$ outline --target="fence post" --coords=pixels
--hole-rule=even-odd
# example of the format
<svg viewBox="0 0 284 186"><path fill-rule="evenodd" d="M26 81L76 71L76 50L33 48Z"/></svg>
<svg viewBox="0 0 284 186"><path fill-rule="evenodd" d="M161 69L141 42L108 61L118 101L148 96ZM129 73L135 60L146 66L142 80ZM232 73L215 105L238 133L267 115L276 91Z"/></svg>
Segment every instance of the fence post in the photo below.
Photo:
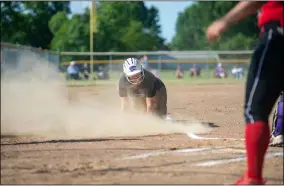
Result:
<svg viewBox="0 0 284 186"><path fill-rule="evenodd" d="M1 44L1 75L5 74L4 73L4 69L6 65L5 62L5 49L4 46L3 48Z"/></svg>
<svg viewBox="0 0 284 186"><path fill-rule="evenodd" d="M207 63L207 78L210 79L210 66L212 53L210 48L208 51L207 57L208 56L207 60L208 58Z"/></svg>
<svg viewBox="0 0 284 186"><path fill-rule="evenodd" d="M162 62L161 64L162 58L161 60L162 56L160 55L158 55L158 71L161 77L162 72L161 74L161 72L162 66Z"/></svg>
<svg viewBox="0 0 284 186"><path fill-rule="evenodd" d="M1 66L4 65L5 65L5 48L4 47L2 48L1 46Z"/></svg>
<svg viewBox="0 0 284 186"><path fill-rule="evenodd" d="M110 73L112 73L112 55L109 55L109 64L110 62L109 69Z"/></svg>
<svg viewBox="0 0 284 186"><path fill-rule="evenodd" d="M57 67L59 71L61 71L60 64L60 49L57 49Z"/></svg>
<svg viewBox="0 0 284 186"><path fill-rule="evenodd" d="M46 50L45 49L46 59L49 65L49 52Z"/></svg>
<svg viewBox="0 0 284 186"><path fill-rule="evenodd" d="M47 60L48 66L49 66L51 62L50 53L47 49L46 52Z"/></svg>

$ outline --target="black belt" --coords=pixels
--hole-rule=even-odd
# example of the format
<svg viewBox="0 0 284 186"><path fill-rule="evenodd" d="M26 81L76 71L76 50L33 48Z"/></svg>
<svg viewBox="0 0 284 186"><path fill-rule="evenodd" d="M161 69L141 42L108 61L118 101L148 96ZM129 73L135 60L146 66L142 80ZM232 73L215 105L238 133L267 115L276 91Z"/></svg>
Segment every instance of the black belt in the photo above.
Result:
<svg viewBox="0 0 284 186"><path fill-rule="evenodd" d="M279 33L279 34L283 35L283 27L281 26L279 21L272 21L267 23L266 23L260 27L261 29L261 34L265 32L269 32L267 31L272 30Z"/></svg>

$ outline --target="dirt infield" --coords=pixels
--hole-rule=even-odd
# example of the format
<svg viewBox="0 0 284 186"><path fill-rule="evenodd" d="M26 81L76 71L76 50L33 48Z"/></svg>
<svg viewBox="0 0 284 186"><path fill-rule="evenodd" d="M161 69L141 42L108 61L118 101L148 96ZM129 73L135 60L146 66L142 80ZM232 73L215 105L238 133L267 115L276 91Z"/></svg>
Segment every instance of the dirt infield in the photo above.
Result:
<svg viewBox="0 0 284 186"><path fill-rule="evenodd" d="M242 139L244 127L242 113L244 86L240 83L230 85L168 85L168 105L171 116L176 119L188 119L192 116L199 120L215 123L216 127L210 134L202 134L190 137L184 134L177 134L112 138L70 139L62 140L48 138L1 136L1 184L8 184L232 184L242 173L245 166L245 153ZM283 148L270 148L265 164L264 174L268 184L283 184ZM115 91L115 87L105 86L91 87L70 88L70 99L74 101L80 96L91 101L103 93ZM118 97L112 97L104 102L119 102ZM202 136L206 139L194 139ZM207 139L214 136L216 139Z"/></svg>

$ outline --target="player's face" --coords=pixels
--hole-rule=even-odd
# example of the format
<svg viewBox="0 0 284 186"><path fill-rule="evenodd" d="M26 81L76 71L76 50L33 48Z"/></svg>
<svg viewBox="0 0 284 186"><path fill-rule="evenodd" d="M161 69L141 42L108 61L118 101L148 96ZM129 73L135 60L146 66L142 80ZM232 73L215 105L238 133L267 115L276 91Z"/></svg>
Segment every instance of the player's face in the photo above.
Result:
<svg viewBox="0 0 284 186"><path fill-rule="evenodd" d="M130 82L133 84L137 84L141 83L142 75L141 73L136 73L138 74L135 74L131 76L128 77Z"/></svg>

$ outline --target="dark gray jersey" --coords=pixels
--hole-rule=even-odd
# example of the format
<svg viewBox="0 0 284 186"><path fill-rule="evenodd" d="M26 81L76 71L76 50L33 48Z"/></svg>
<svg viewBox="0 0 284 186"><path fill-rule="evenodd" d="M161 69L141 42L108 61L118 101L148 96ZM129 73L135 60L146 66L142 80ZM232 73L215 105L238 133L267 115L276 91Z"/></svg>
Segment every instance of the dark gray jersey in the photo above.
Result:
<svg viewBox="0 0 284 186"><path fill-rule="evenodd" d="M121 77L119 81L119 96L122 97L132 96L147 97L153 97L156 95L156 91L165 86L163 82L148 70L144 70L144 80L138 85L134 85L129 82L124 74Z"/></svg>

